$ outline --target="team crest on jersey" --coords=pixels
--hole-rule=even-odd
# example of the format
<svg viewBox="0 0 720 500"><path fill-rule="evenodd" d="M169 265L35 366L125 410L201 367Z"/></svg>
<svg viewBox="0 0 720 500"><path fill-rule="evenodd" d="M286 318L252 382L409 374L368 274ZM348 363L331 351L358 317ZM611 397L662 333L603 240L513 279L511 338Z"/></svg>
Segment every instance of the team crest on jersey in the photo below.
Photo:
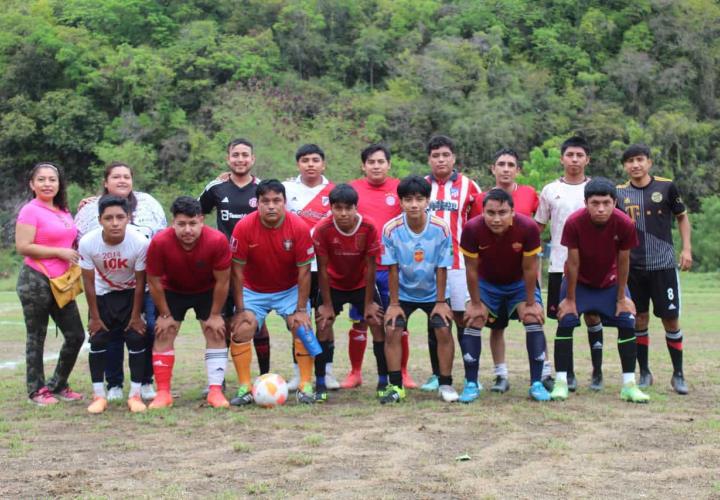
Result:
<svg viewBox="0 0 720 500"><path fill-rule="evenodd" d="M630 205L631 203L631 199L628 197L627 196L624 200L624 204L626 205Z"/></svg>
<svg viewBox="0 0 720 500"><path fill-rule="evenodd" d="M357 234L355 238L355 245L357 250L362 250L365 248L366 240L366 234L362 233L363 234Z"/></svg>
<svg viewBox="0 0 720 500"><path fill-rule="evenodd" d="M283 241L283 247L286 251L290 251L293 247L293 243L292 240L288 239L284 240Z"/></svg>
<svg viewBox="0 0 720 500"><path fill-rule="evenodd" d="M663 199L662 193L658 192L653 192L651 196L651 200L656 203L660 203Z"/></svg>
<svg viewBox="0 0 720 500"><path fill-rule="evenodd" d="M249 206L255 208L257 207L257 199L255 196L248 201Z"/></svg>
<svg viewBox="0 0 720 500"><path fill-rule="evenodd" d="M238 247L238 240L234 237L231 236L230 245L231 252L234 253L237 251Z"/></svg>
<svg viewBox="0 0 720 500"><path fill-rule="evenodd" d="M417 262L422 262L424 259L424 250L421 248L416 248L414 252L414 261Z"/></svg>
<svg viewBox="0 0 720 500"><path fill-rule="evenodd" d="M512 244L512 247L513 251L518 252L522 250L522 243L518 242L516 242Z"/></svg>
<svg viewBox="0 0 720 500"><path fill-rule="evenodd" d="M324 196L321 198L321 202L323 206L328 206L329 202L329 198L328 196Z"/></svg>
<svg viewBox="0 0 720 500"><path fill-rule="evenodd" d="M389 206L394 206L396 202L394 197L392 194L388 193L387 195L386 193L386 204Z"/></svg>
<svg viewBox="0 0 720 500"><path fill-rule="evenodd" d="M450 191L450 195L452 199L457 199L459 196L459 190L456 188L451 188Z"/></svg>

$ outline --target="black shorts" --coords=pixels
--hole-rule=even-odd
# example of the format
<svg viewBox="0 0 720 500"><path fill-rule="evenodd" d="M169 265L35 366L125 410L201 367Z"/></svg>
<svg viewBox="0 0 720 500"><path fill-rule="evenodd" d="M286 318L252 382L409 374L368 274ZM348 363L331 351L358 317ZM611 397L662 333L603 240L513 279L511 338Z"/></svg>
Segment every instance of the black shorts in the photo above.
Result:
<svg viewBox="0 0 720 500"><path fill-rule="evenodd" d="M396 327L406 328L411 315L415 310L420 309L426 313L429 317L436 304L435 302L429 302L423 303L402 301L401 299L400 304L406 319L398 318L396 321ZM436 328L446 328L450 326L446 323L444 319L438 315L429 318L429 327Z"/></svg>
<svg viewBox="0 0 720 500"><path fill-rule="evenodd" d="M183 322L188 309L192 308L198 320L204 321L208 319L212 308L213 290L211 289L205 292L190 294L179 293L169 290L165 290L166 301L173 317L176 321Z"/></svg>
<svg viewBox="0 0 720 500"><path fill-rule="evenodd" d="M331 287L330 292L334 312L336 315L342 312L343 307L345 304L349 304L357 309L361 315L364 315L365 288L348 291L335 289ZM379 305L383 304L376 288L374 294L373 301ZM323 304L322 295L319 291L316 296L315 303L319 306Z"/></svg>
<svg viewBox="0 0 720 500"><path fill-rule="evenodd" d="M230 287L227 299L225 303L221 312L223 318L227 319L231 318L234 314L235 310L234 296L233 294L232 287Z"/></svg>
<svg viewBox="0 0 720 500"><path fill-rule="evenodd" d="M680 312L680 291L677 271L673 269L650 271L631 269L629 274L628 285L631 295L636 307L637 313L648 313L650 300L652 300L654 316L665 319L678 319Z"/></svg>
<svg viewBox="0 0 720 500"><path fill-rule="evenodd" d="M124 331L129 323L132 311L135 289L127 289L129 290L115 291L102 295L97 295L97 304L101 320L111 333Z"/></svg>
<svg viewBox="0 0 720 500"><path fill-rule="evenodd" d="M311 271L311 285L309 297L310 299L311 306L314 310L320 305L319 280L319 273L316 271Z"/></svg>
<svg viewBox="0 0 720 500"><path fill-rule="evenodd" d="M548 273L547 298L547 317L553 319L557 319L557 310L560 300L560 292L563 275L563 273L551 272L553 273Z"/></svg>

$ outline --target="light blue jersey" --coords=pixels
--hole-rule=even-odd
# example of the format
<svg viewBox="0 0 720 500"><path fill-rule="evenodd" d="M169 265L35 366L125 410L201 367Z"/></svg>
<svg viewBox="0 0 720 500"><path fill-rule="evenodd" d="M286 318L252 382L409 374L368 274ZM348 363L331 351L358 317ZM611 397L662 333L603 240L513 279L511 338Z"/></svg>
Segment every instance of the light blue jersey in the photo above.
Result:
<svg viewBox="0 0 720 500"><path fill-rule="evenodd" d="M424 303L437 301L437 295L436 268L451 268L453 264L453 252L452 237L448 226L441 218L429 215L424 230L417 235L408 227L404 213L387 222L384 227L382 237L383 246L382 265L389 265L397 264L399 273L399 299L403 301ZM446 289L446 299L450 291Z"/></svg>

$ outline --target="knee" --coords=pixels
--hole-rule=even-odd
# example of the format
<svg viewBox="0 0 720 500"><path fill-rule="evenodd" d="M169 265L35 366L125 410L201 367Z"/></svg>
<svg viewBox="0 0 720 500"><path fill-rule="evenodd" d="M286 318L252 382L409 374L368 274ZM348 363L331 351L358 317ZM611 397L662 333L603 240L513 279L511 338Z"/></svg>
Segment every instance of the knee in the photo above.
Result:
<svg viewBox="0 0 720 500"><path fill-rule="evenodd" d="M91 347L91 350L97 352L106 350L109 344L110 340L110 332L103 330L96 333L89 338L89 342Z"/></svg>
<svg viewBox="0 0 720 500"><path fill-rule="evenodd" d="M252 341L253 338L257 329L257 322L258 321L254 320L249 323L244 323L241 325L232 333L231 338L232 342L237 343L244 343Z"/></svg>
<svg viewBox="0 0 720 500"><path fill-rule="evenodd" d="M124 333L124 339L126 344L129 351L138 352L143 351L146 347L146 341L145 336L141 334L134 330L129 330Z"/></svg>

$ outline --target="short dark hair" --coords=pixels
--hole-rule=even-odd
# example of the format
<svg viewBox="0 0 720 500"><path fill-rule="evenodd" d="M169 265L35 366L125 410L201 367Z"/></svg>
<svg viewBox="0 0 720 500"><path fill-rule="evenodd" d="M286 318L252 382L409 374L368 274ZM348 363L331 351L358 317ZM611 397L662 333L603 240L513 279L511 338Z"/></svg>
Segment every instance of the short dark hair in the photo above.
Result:
<svg viewBox="0 0 720 500"><path fill-rule="evenodd" d="M170 209L173 216L174 217L181 214L190 217L194 217L202 214L202 210L200 202L196 199L190 196L183 195L176 198L173 202Z"/></svg>
<svg viewBox="0 0 720 500"><path fill-rule="evenodd" d="M512 208L514 208L514 202L512 196L504 190L500 188L493 188L484 194L483 207L485 207L488 201L492 200L497 201L502 204L502 203L506 203Z"/></svg>
<svg viewBox="0 0 720 500"><path fill-rule="evenodd" d="M562 143L561 148L561 155L563 155L568 148L573 147L577 147L582 148L587 156L590 156L591 152L590 147L586 139L580 136L574 136L567 139Z"/></svg>
<svg viewBox="0 0 720 500"><path fill-rule="evenodd" d="M584 197L586 201L593 196L611 196L612 200L617 200L617 192L615 184L607 178L601 177L593 177L586 185L584 189Z"/></svg>
<svg viewBox="0 0 720 500"><path fill-rule="evenodd" d="M442 147L448 147L453 154L455 153L455 145L453 141L449 137L442 135L438 135L431 138L427 145L427 154L429 155L434 150L439 149Z"/></svg>
<svg viewBox="0 0 720 500"><path fill-rule="evenodd" d="M296 162L300 160L301 157L308 155L314 154L318 154L325 161L325 154L323 150L319 146L315 144L305 144L300 146L296 152L295 155Z"/></svg>
<svg viewBox="0 0 720 500"><path fill-rule="evenodd" d="M364 148L361 152L361 160L364 165L370 156L379 151L383 152L385 156L387 161L390 162L391 156L390 150L387 145L380 143L376 143Z"/></svg>
<svg viewBox="0 0 720 500"><path fill-rule="evenodd" d="M230 141L227 146L227 150L228 154L231 150L231 149L238 145L244 145L248 146L251 150L251 152L254 152L254 147L252 143L248 140L243 138L237 138Z"/></svg>
<svg viewBox="0 0 720 500"><path fill-rule="evenodd" d="M644 144L633 144L626 149L623 153L621 159L621 163L625 163L629 159L638 156L644 156L650 160L651 154L650 148Z"/></svg>
<svg viewBox="0 0 720 500"><path fill-rule="evenodd" d="M329 201L331 206L337 203L341 203L349 205L353 205L357 206L359 198L356 190L348 184L343 183L335 186L329 193Z"/></svg>
<svg viewBox="0 0 720 500"><path fill-rule="evenodd" d="M98 204L98 213L101 217L103 213L108 207L118 206L128 215L130 215L130 208L128 200L124 198L117 196L107 194L100 197Z"/></svg>
<svg viewBox="0 0 720 500"><path fill-rule="evenodd" d="M427 198L429 198L431 194L431 186L424 178L416 174L412 174L402 179L397 188L397 193L400 199L405 197L419 194Z"/></svg>
<svg viewBox="0 0 720 500"><path fill-rule="evenodd" d="M514 157L516 161L518 168L522 167L521 166L521 162L518 153L514 150L510 148L502 148L495 152L493 158L493 164L495 164L499 158L504 155L508 155Z"/></svg>
<svg viewBox="0 0 720 500"><path fill-rule="evenodd" d="M262 181L257 185L256 190L256 196L258 199L263 195L269 192L273 192L277 193L282 194L284 200L287 199L286 195L286 191L284 186L279 180L275 179L267 179Z"/></svg>

